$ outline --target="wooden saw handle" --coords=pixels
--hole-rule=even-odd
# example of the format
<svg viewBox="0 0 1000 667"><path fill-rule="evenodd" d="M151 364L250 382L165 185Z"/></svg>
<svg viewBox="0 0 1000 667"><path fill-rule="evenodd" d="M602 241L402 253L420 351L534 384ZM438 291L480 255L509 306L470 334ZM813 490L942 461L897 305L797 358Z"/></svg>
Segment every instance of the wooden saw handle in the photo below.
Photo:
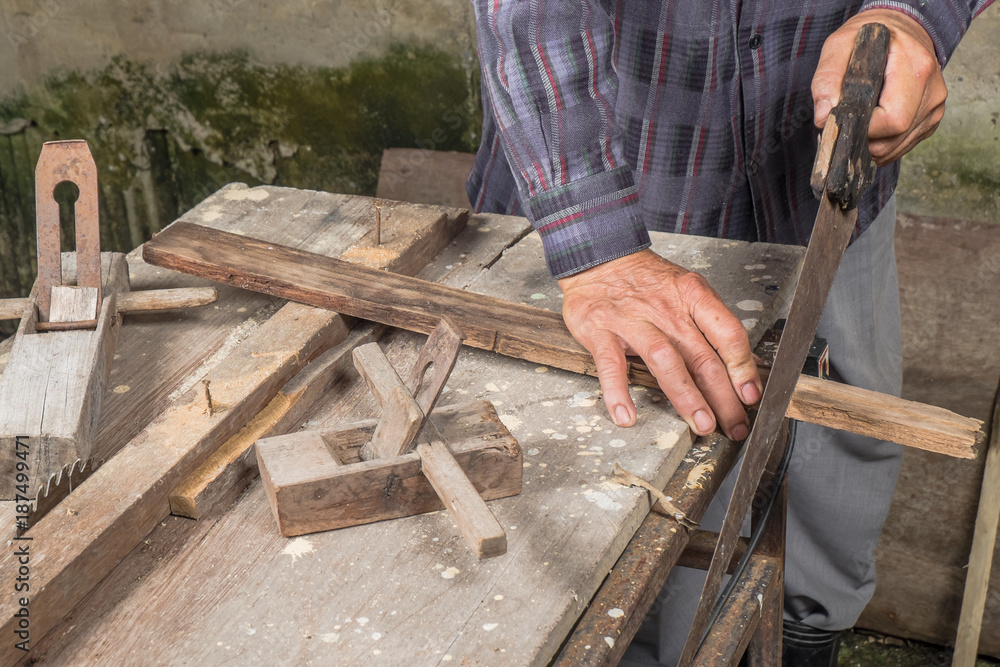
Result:
<svg viewBox="0 0 1000 667"><path fill-rule="evenodd" d="M890 33L887 27L878 23L870 23L861 27L857 35L843 84L839 103L831 111L822 134L810 184L817 197L821 197L824 192L844 210L856 208L865 189L874 179L875 166L868 149L868 131L872 114L879 101L888 56Z"/></svg>

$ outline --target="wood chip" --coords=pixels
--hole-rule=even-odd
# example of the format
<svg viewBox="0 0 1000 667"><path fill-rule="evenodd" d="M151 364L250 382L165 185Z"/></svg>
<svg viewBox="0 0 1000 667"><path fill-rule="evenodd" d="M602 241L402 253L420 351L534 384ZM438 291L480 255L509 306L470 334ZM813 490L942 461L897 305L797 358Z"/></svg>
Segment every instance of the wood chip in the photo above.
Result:
<svg viewBox="0 0 1000 667"><path fill-rule="evenodd" d="M683 511L676 507L664 493L640 477L622 468L619 464L615 462L615 473L611 480L621 485L631 487L640 487L649 491L656 499L661 511L673 518L685 528L692 529L697 527L698 523L688 519Z"/></svg>

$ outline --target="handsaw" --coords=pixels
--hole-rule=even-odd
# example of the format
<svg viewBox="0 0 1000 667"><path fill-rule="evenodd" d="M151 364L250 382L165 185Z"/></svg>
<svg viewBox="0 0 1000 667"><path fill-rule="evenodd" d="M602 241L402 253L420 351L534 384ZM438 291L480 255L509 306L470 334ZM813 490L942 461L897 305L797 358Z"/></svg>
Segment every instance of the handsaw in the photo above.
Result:
<svg viewBox="0 0 1000 667"><path fill-rule="evenodd" d="M73 463L64 467L50 476L46 483L39 486L26 514L18 517L17 534L21 536L64 499L99 467L100 463L93 460L78 460Z"/></svg>
<svg viewBox="0 0 1000 667"><path fill-rule="evenodd" d="M811 180L812 189L819 194L820 205L786 323L753 428L746 442L744 458L719 536L696 613L679 664L685 667L693 662L709 630L708 624L722 585L722 581L737 544L740 529L775 445L798 377L817 329L828 295L857 219L857 205L864 190L874 179L875 166L868 151L868 126L881 92L888 53L890 34L884 24L865 24L858 33L842 87L840 102L830 113L821 137Z"/></svg>

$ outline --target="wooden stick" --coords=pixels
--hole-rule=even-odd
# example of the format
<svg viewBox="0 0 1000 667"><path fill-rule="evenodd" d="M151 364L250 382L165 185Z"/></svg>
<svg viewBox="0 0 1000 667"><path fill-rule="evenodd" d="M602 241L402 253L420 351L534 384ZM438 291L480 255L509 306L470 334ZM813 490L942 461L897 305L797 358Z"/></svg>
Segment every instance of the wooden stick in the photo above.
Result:
<svg viewBox="0 0 1000 667"><path fill-rule="evenodd" d="M466 345L575 372L597 375L592 357L568 332L559 313L502 300L412 278L373 270L310 253L187 223L176 223L144 246L144 259L149 263L225 283L426 334L430 333L446 313L462 328ZM982 437L981 422L944 410L827 381L804 381L800 377L787 415L807 421L962 458L974 458L977 444ZM657 388L657 381L640 361L629 361L630 382Z"/></svg>
<svg viewBox="0 0 1000 667"><path fill-rule="evenodd" d="M507 539L504 531L445 443L439 439L417 445L416 450L421 460L423 473L457 524L463 536L479 559L501 555L507 552Z"/></svg>
<svg viewBox="0 0 1000 667"><path fill-rule="evenodd" d="M984 610L987 597L995 543L1000 515L1000 390L995 404L990 439L975 526L957 634L953 663L953 667L974 667L976 660Z"/></svg>
<svg viewBox="0 0 1000 667"><path fill-rule="evenodd" d="M119 295L118 306L118 313L130 313L202 306L215 302L219 296L215 287L199 287L197 288L183 288L129 292ZM13 298L0 300L0 320L18 319L22 317L30 302L28 298Z"/></svg>

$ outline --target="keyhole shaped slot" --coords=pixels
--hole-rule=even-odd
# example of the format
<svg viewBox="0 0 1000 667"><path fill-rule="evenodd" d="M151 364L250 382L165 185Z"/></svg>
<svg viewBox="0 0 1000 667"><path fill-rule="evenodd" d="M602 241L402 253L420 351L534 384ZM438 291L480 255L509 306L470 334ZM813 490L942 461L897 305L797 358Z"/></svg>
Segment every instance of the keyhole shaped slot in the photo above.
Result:
<svg viewBox="0 0 1000 667"><path fill-rule="evenodd" d="M421 390L425 384L425 382L429 377L433 377L433 372L434 362L430 360L422 369L418 371L419 375L416 382L415 381L414 386L410 387L411 393L414 397L419 396Z"/></svg>
<svg viewBox="0 0 1000 667"><path fill-rule="evenodd" d="M76 206L80 193L79 187L73 182L66 180L56 185L53 191L53 197L59 206L60 238L61 252L71 252L76 250Z"/></svg>

